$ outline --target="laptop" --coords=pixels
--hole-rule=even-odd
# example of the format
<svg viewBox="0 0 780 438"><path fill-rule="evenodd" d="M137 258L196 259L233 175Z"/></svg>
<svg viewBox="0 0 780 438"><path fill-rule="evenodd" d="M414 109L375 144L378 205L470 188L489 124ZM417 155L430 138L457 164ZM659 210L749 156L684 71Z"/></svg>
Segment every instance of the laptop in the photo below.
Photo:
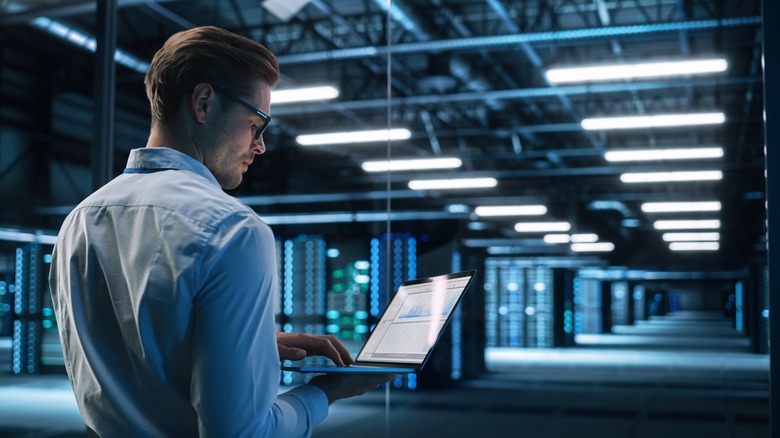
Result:
<svg viewBox="0 0 780 438"><path fill-rule="evenodd" d="M354 364L343 366L333 364L311 365L285 361L282 366L281 370L308 373L392 373L399 374L419 372L427 361L452 317L454 310L473 281L476 271L471 270L432 277L415 279L402 283L389 303L366 342L356 357Z"/></svg>

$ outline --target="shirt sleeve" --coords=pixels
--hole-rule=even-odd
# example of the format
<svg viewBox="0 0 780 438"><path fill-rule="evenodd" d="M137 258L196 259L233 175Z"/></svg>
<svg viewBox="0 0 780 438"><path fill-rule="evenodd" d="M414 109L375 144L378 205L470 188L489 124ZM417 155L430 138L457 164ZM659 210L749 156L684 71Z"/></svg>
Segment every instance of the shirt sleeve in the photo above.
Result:
<svg viewBox="0 0 780 438"><path fill-rule="evenodd" d="M310 436L314 425L326 418L328 410L327 398L322 390L307 384L279 396L280 369L275 330L273 304L278 282L275 255L275 244L271 230L254 215L241 213L224 221L211 239L204 255L199 289L193 302L191 401L198 415L200 435L226 437L260 436L265 437L280 436L287 437Z"/></svg>

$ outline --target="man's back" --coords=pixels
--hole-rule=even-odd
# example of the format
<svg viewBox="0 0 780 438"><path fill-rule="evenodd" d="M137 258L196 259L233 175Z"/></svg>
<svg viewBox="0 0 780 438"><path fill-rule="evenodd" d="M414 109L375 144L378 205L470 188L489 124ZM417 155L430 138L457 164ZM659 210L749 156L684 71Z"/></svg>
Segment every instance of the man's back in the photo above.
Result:
<svg viewBox="0 0 780 438"><path fill-rule="evenodd" d="M60 326L66 362L85 422L99 433L122 435L188 436L209 431L227 432L229 418L241 418L240 406L214 406L224 402L251 403L253 412L244 412L246 422L262 424L270 418L253 418L259 413L269 415L278 389L278 357L266 357L276 350L271 295L276 288L273 235L251 210L223 193L214 180L190 158L173 150L134 150L125 173L82 202L65 221L54 252L51 278L54 304ZM220 339L220 328L241 339ZM233 268L244 274L238 277L227 272ZM264 358L254 357L253 351L265 352ZM252 373L264 374L263 378L252 380Z"/></svg>

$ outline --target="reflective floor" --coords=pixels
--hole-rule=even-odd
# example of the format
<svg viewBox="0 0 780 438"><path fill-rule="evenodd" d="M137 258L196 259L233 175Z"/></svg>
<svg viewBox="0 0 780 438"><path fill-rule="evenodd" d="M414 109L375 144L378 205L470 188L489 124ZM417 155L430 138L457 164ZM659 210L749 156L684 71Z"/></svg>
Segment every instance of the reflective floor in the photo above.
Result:
<svg viewBox="0 0 780 438"><path fill-rule="evenodd" d="M404 437L581 437L769 437L768 356L749 353L748 339L731 329L729 322L715 314L679 313L632 326L615 327L615 335L578 335L576 348L539 350L509 349L491 349L485 353L490 372L480 378L444 389L423 391L379 390L334 404L328 418L315 429L314 437ZM0 437L60 437L83 436L83 428L66 379L62 376L20 377L0 374Z"/></svg>

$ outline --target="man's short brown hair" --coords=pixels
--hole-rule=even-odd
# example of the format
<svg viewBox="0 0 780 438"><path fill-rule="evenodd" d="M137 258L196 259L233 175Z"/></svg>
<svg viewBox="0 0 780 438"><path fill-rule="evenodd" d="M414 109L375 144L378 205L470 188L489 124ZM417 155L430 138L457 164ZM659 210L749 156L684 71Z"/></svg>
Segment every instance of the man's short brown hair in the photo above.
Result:
<svg viewBox="0 0 780 438"><path fill-rule="evenodd" d="M146 93L151 105L152 125L166 126L170 124L177 112L184 96L191 92L198 83L206 82L221 85L238 94L249 95L257 79L275 87L279 79L279 67L275 55L262 45L250 39L213 26L203 26L180 32L171 36L154 56L145 78Z"/></svg>

